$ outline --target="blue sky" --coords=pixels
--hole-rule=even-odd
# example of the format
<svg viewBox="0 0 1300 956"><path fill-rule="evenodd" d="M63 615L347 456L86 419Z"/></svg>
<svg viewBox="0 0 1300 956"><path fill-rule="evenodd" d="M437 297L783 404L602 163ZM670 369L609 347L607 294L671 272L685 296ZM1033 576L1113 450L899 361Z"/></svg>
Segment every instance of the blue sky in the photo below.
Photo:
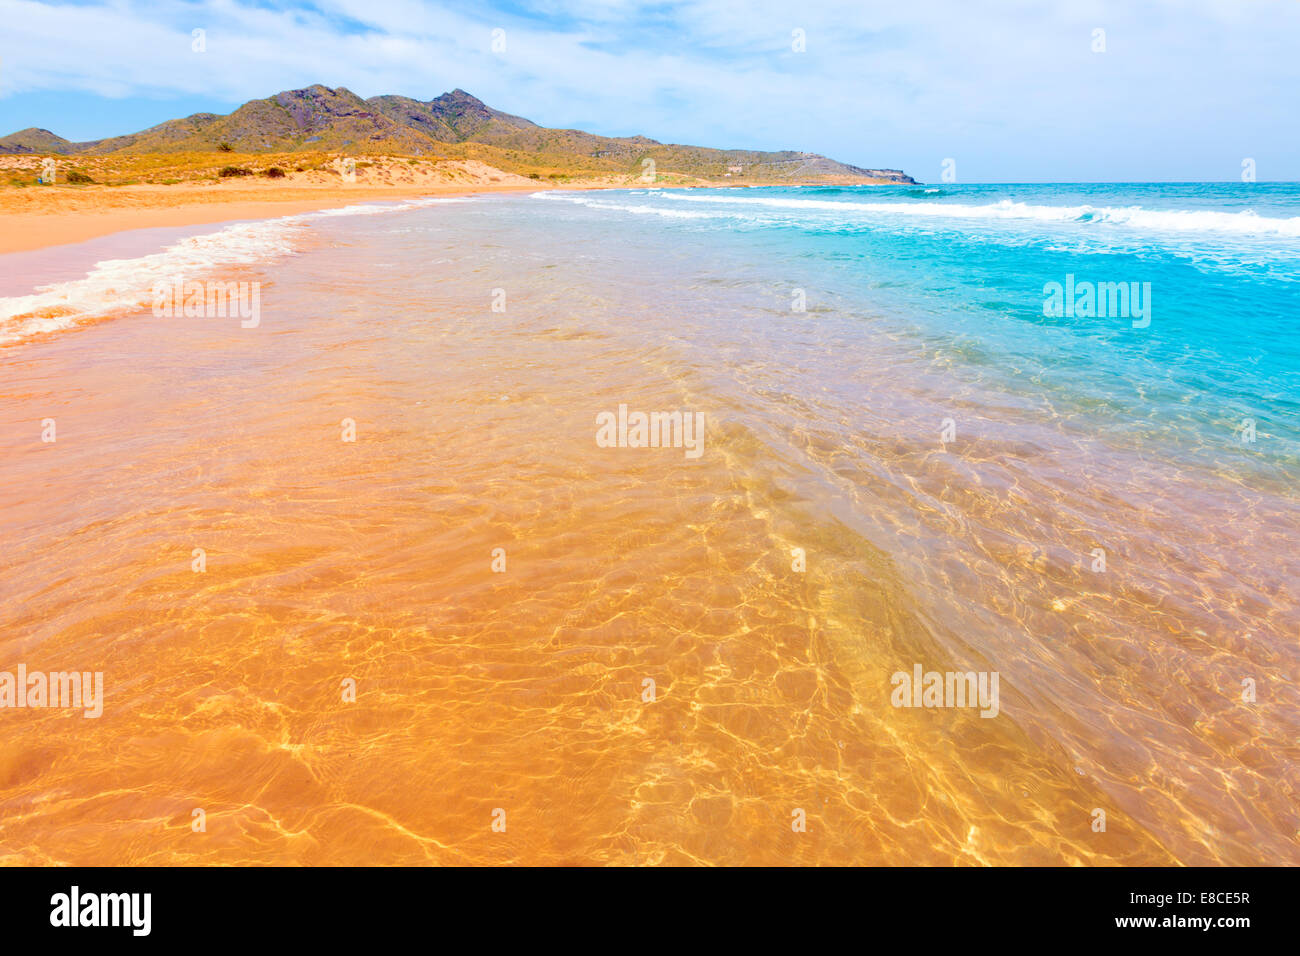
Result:
<svg viewBox="0 0 1300 956"><path fill-rule="evenodd" d="M318 82L361 94L399 93L425 100L459 86L496 107L547 125L701 145L815 151L858 165L902 168L922 181L938 181L944 159L953 159L958 182L1120 180L1238 180L1243 159L1254 158L1260 180L1300 180L1300 3L1295 0L830 0L697 0L680 3L625 0L525 0L513 3L426 3L413 0L323 0L313 3L270 3L251 0L56 2L0 0L0 134L35 125L76 140L126 133L197 111L228 112L247 100ZM205 50L193 50L195 29L205 30ZM504 49L493 49L493 30L504 30ZM804 50L795 50L795 30L803 31Z"/></svg>

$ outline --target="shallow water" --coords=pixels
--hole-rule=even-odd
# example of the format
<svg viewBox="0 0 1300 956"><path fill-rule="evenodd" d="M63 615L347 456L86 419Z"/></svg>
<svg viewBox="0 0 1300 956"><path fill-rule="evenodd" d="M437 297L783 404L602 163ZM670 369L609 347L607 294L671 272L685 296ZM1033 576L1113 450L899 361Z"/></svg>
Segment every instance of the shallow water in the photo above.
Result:
<svg viewBox="0 0 1300 956"><path fill-rule="evenodd" d="M9 345L0 349L1 669L103 671L107 698L98 720L55 709L0 709L0 858L25 863L1300 863L1296 448L1295 195L1269 187L920 187L865 190L648 191L484 198L235 227L0 306ZM1043 285L1067 274L1153 284L1151 324L1043 317ZM152 315L150 284L173 274L260 282L261 322ZM923 669L998 673L999 710L892 707L891 674ZM704 451L598 446L596 416L619 409L704 413Z"/></svg>

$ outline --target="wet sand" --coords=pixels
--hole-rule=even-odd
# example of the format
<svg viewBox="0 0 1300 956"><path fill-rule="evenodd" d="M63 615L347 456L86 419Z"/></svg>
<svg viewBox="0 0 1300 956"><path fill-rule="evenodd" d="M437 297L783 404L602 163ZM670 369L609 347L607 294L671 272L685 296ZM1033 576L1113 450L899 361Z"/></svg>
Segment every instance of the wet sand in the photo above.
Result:
<svg viewBox="0 0 1300 956"><path fill-rule="evenodd" d="M106 697L99 719L55 709L6 711L0 769L0 862L34 864L1133 864L1295 862L1296 811L1291 794L1294 605L1282 600L1293 503L1115 453L1018 408L1014 415L909 350L777 309L756 316L751 296L767 263L741 268L719 248L705 268L620 227L556 247L547 217L484 203L333 222L296 256L221 276L264 282L262 324L163 318L141 310L0 350L0 506L7 545L0 557L0 667L104 672ZM889 675L916 662L942 670L999 670L1001 715L891 707ZM707 413L706 454L598 446L594 415L620 405ZM967 437L948 450L938 443L936 394L960 406ZM1140 574L1097 576L1082 561L1097 541ZM1242 675L1266 688L1256 708L1239 703ZM508 311L490 308L497 286L509 287ZM57 421L57 442L41 441L44 420Z"/></svg>

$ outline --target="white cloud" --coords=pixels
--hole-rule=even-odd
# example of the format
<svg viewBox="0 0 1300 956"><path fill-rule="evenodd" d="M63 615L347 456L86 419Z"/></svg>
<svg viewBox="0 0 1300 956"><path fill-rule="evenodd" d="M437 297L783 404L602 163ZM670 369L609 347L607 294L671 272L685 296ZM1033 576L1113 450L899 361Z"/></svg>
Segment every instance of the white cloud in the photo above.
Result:
<svg viewBox="0 0 1300 956"><path fill-rule="evenodd" d="M499 107L550 125L581 125L608 133L642 132L663 140L823 151L852 162L906 166L918 176L933 178L942 157L958 157L960 168L981 178L1085 178L1096 156L1136 177L1192 174L1224 154L1225 172L1244 155L1277 154L1277 163L1300 163L1289 103L1300 83L1295 52L1300 35L1300 4L1190 0L1139 4L1094 0L1057 5L1025 0L973 3L955 0L869 5L853 0L810 0L806 2L691 0L673 6L612 0L537 0L519 12L474 11L411 0L324 0L313 9L271 10L231 0L165 5L127 0L72 6L23 0L0 0L2 93L71 89L104 96L208 95L235 103L314 82L346 86L365 96L391 91L425 99L458 85ZM191 53L190 30L207 30L207 53ZM807 35L807 52L792 53L789 35L797 26ZM1091 53L1091 31L1106 29L1107 53ZM494 27L506 29L506 52L489 49Z"/></svg>

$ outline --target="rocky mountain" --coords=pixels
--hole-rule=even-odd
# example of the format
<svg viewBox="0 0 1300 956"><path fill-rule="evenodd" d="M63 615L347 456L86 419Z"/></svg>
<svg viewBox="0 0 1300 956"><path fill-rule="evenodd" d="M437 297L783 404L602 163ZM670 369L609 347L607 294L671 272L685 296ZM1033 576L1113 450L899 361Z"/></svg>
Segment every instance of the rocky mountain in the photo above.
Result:
<svg viewBox="0 0 1300 956"><path fill-rule="evenodd" d="M31 127L0 138L0 154L66 154L77 151L79 144L75 144L45 129Z"/></svg>
<svg viewBox="0 0 1300 956"><path fill-rule="evenodd" d="M660 143L644 137L609 138L577 130L551 129L494 109L459 88L426 102L392 94L363 99L347 89L318 85L248 102L229 115L200 113L166 122L134 134L75 144L46 130L31 128L0 138L0 153L87 155L229 151L239 153L337 152L476 159L513 172L546 169L570 173L615 174L637 173L648 158L661 170L706 178L767 182L804 180L914 182L899 170L859 168L812 153L727 150Z"/></svg>

